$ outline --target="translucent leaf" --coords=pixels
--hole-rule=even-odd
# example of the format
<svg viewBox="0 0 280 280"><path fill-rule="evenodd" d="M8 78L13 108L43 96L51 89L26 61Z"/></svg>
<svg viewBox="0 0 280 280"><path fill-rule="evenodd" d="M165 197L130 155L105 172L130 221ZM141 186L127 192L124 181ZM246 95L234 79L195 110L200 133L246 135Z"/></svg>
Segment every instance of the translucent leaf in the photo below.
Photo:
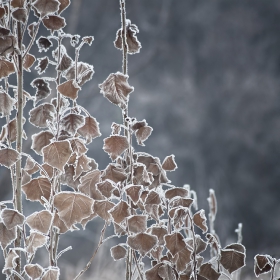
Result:
<svg viewBox="0 0 280 280"><path fill-rule="evenodd" d="M0 91L0 113L4 116L10 115L12 110L15 103L15 100L8 95L8 94L3 91Z"/></svg>
<svg viewBox="0 0 280 280"><path fill-rule="evenodd" d="M102 179L104 180L109 179L116 183L125 181L127 177L127 175L123 169L113 164L109 164L104 171L102 175Z"/></svg>
<svg viewBox="0 0 280 280"><path fill-rule="evenodd" d="M167 235L165 235L165 239L166 247L170 252L173 256L180 251L186 247L186 245L183 239L184 239L181 233L177 232L175 232L175 233Z"/></svg>
<svg viewBox="0 0 280 280"><path fill-rule="evenodd" d="M97 188L101 193L103 195L108 198L110 198L112 194L112 191L116 189L116 185L113 181L109 180L106 180L102 182L96 184Z"/></svg>
<svg viewBox="0 0 280 280"><path fill-rule="evenodd" d="M231 273L245 266L245 254L232 249L222 249L221 252L221 257L220 262L226 270L228 270L230 274Z"/></svg>
<svg viewBox="0 0 280 280"><path fill-rule="evenodd" d="M12 12L12 16L14 19L23 23L26 23L27 18L28 14L27 16L27 10L24 8L20 8L16 9L16 10Z"/></svg>
<svg viewBox="0 0 280 280"><path fill-rule="evenodd" d="M10 248L9 252L6 257L5 260L5 265L2 271L3 274L9 273L9 271L13 269L17 266L16 259L20 257L19 256L13 249L14 248Z"/></svg>
<svg viewBox="0 0 280 280"><path fill-rule="evenodd" d="M152 191L149 192L145 200L145 204L154 204L158 205L161 204L161 200L159 194L156 192L152 190Z"/></svg>
<svg viewBox="0 0 280 280"><path fill-rule="evenodd" d="M52 104L48 103L44 103L40 105L29 111L30 116L29 120L34 126L42 128L48 127L48 121L51 122L54 120L55 112L55 108Z"/></svg>
<svg viewBox="0 0 280 280"><path fill-rule="evenodd" d="M176 266L178 271L184 271L187 267L187 266L190 262L192 258L192 251L190 250L186 247L184 247L175 255L179 257L176 260Z"/></svg>
<svg viewBox="0 0 280 280"><path fill-rule="evenodd" d="M111 215L109 214L109 210L113 208L115 204L106 200L102 200L98 201L95 201L94 204L94 210L100 217L106 221L109 221L111 219Z"/></svg>
<svg viewBox="0 0 280 280"><path fill-rule="evenodd" d="M139 233L133 236L128 236L127 240L127 244L133 249L139 251L143 258L158 242L158 240L156 236L150 234L144 233Z"/></svg>
<svg viewBox="0 0 280 280"><path fill-rule="evenodd" d="M55 168L59 169L62 173L64 171L64 167L71 155L72 154L72 150L69 142L67 141L56 141L44 147L42 151L43 152L44 162Z"/></svg>
<svg viewBox="0 0 280 280"><path fill-rule="evenodd" d="M165 193L165 197L170 200L175 197L178 196L184 198L188 197L189 193L189 192L186 188L182 188L177 187L169 189Z"/></svg>
<svg viewBox="0 0 280 280"><path fill-rule="evenodd" d="M10 62L9 61L4 59L0 59L0 80L5 77L7 77L11 74L15 72L14 64Z"/></svg>
<svg viewBox="0 0 280 280"><path fill-rule="evenodd" d="M97 189L96 184L100 182L101 178L100 180L101 172L98 170L94 170L87 173L87 174L81 177L81 183L79 187L78 187L80 191L87 195L88 195L96 200L101 200L104 198L101 194Z"/></svg>
<svg viewBox="0 0 280 280"><path fill-rule="evenodd" d="M38 37L40 38L36 40L37 45L39 49L39 52L45 51L45 52L53 45L51 41L48 38L44 37L40 36L42 37Z"/></svg>
<svg viewBox="0 0 280 280"><path fill-rule="evenodd" d="M81 194L70 192L62 192L60 193L55 195L54 198L54 206L58 209L58 213L59 217L63 220L66 226L69 227L73 226L75 223L79 223L84 219L91 215L93 212L92 210L93 200L83 194Z"/></svg>
<svg viewBox="0 0 280 280"><path fill-rule="evenodd" d="M48 240L46 236L42 234L37 232L31 231L30 236L27 237L26 242L26 249L29 254L34 254L38 248L42 247L43 246L47 243L47 239Z"/></svg>
<svg viewBox="0 0 280 280"><path fill-rule="evenodd" d="M47 56L46 56L42 58L38 58L37 61L38 59L38 64L35 68L35 70L37 70L39 75L42 75L40 74L44 73L48 66L49 62L49 60Z"/></svg>
<svg viewBox="0 0 280 280"><path fill-rule="evenodd" d="M162 164L162 168L167 171L175 171L173 170L177 169L177 165L175 161L175 156L173 155L169 155L171 156L166 157L163 162Z"/></svg>
<svg viewBox="0 0 280 280"><path fill-rule="evenodd" d="M114 160L124 152L129 146L129 144L126 137L122 136L116 136L114 135L104 139L104 144L103 148L105 152L107 152L110 156L112 160Z"/></svg>
<svg viewBox="0 0 280 280"><path fill-rule="evenodd" d="M73 79L71 79L59 85L58 85L57 89L60 93L66 97L71 98L73 100L75 100L78 96L78 91L81 89Z"/></svg>
<svg viewBox="0 0 280 280"><path fill-rule="evenodd" d="M77 75L76 80L77 82L80 87L85 84L85 83L91 79L94 73L93 66L87 63L83 62L78 62L77 67ZM66 74L67 81L68 80L74 80L75 78L75 65L71 67Z"/></svg>
<svg viewBox="0 0 280 280"><path fill-rule="evenodd" d="M31 147L37 154L42 155L42 149L46 146L50 144L52 139L54 138L54 136L51 132L47 131L42 131L40 132L32 135L32 145Z"/></svg>
<svg viewBox="0 0 280 280"><path fill-rule="evenodd" d="M22 186L22 189L25 194L27 199L31 201L38 201L42 203L40 204L42 204L46 203L41 199L42 195L46 200L49 200L51 189L51 184L48 179L43 177L39 177L39 178L32 179L31 181L26 184Z"/></svg>
<svg viewBox="0 0 280 280"><path fill-rule="evenodd" d="M127 194L134 203L137 203L139 199L140 195L140 190L141 192L142 186L140 185L128 185L125 189L126 194Z"/></svg>
<svg viewBox="0 0 280 280"><path fill-rule="evenodd" d="M232 243L232 244L225 246L224 250L225 249L232 249L245 254L246 253L246 249L245 248L242 244L238 243Z"/></svg>
<svg viewBox="0 0 280 280"><path fill-rule="evenodd" d="M40 265L36 264L29 264L24 266L24 269L27 275L33 280L40 278L40 276L41 276L43 272L43 268Z"/></svg>
<svg viewBox="0 0 280 280"><path fill-rule="evenodd" d="M204 263L200 268L199 274L209 280L218 280L221 274L222 273L218 273L212 266L211 263Z"/></svg>
<svg viewBox="0 0 280 280"><path fill-rule="evenodd" d="M207 221L205 216L205 212L203 209L199 211L195 214L194 213L193 220L194 224L198 227L204 232L202 233L206 233L208 230L207 224L206 221Z"/></svg>
<svg viewBox="0 0 280 280"><path fill-rule="evenodd" d="M127 253L126 247L125 249L124 247L120 245L115 245L117 246L112 247L110 250L112 258L116 261L122 259L126 257Z"/></svg>
<svg viewBox="0 0 280 280"><path fill-rule="evenodd" d="M8 230L9 230L15 227L15 226L22 225L24 221L25 218L24 215L23 215L16 210L10 209L3 209L1 213L1 217L5 226L6 226Z"/></svg>
<svg viewBox="0 0 280 280"><path fill-rule="evenodd" d="M45 18L44 17L43 22L44 26L52 32L57 31L62 28L66 26L66 23L64 18L59 16L49 16ZM50 1L48 0L43 0L46 1ZM36 0L38 1L40 0Z"/></svg>
<svg viewBox="0 0 280 280"><path fill-rule="evenodd" d="M100 90L101 88L101 93L111 102L116 105L122 108L126 108L129 97L129 94L135 89L129 85L127 79L128 81L128 76L123 74L119 72L118 72L114 74L110 74L106 80L101 84L99 86Z"/></svg>
<svg viewBox="0 0 280 280"><path fill-rule="evenodd" d="M270 258L272 258L268 255L259 255L259 254L254 257L254 270L256 277L259 277L260 274L264 274L270 272L273 266L274 265L270 262Z"/></svg>
<svg viewBox="0 0 280 280"><path fill-rule="evenodd" d="M65 225L65 224L59 217L57 213L56 211L53 222L53 226L57 228L58 229L60 234L63 234L67 232L69 228Z"/></svg>
<svg viewBox="0 0 280 280"><path fill-rule="evenodd" d="M162 276L161 278L158 274L158 270L160 266L162 266L163 263L158 263L160 264L157 264L150 269L145 271L146 280L162 280Z"/></svg>
<svg viewBox="0 0 280 280"><path fill-rule="evenodd" d="M3 250L16 239L16 228L9 229L5 226L3 222L0 222L0 243Z"/></svg>
<svg viewBox="0 0 280 280"><path fill-rule="evenodd" d="M176 278L174 272L174 271L171 266L165 263L164 265L163 263L163 265L159 267L158 271L158 275L164 280L176 280Z"/></svg>
<svg viewBox="0 0 280 280"><path fill-rule="evenodd" d="M49 267L47 271L45 271L43 275L42 280L59 280L60 271L58 267Z"/></svg>
<svg viewBox="0 0 280 280"><path fill-rule="evenodd" d="M135 215L127 219L128 227L129 231L134 233L145 232L147 228L147 216L145 215Z"/></svg>
<svg viewBox="0 0 280 280"><path fill-rule="evenodd" d="M8 148L5 148L0 150L0 165L2 165L8 168L9 168L13 165L20 159L20 155L19 154L16 150Z"/></svg>
<svg viewBox="0 0 280 280"><path fill-rule="evenodd" d="M30 66L31 68L34 63L36 59L35 56L31 55L32 54L27 53L24 59L24 61L23 66L26 71L30 72Z"/></svg>
<svg viewBox="0 0 280 280"><path fill-rule="evenodd" d="M58 14L59 14L67 8L70 4L70 0L58 0L60 4L59 7Z"/></svg>
<svg viewBox="0 0 280 280"><path fill-rule="evenodd" d="M38 212L36 212L32 214L26 218L26 222L32 230L36 230L42 233L47 234L49 230L52 220L52 215L49 211L45 210Z"/></svg>
<svg viewBox="0 0 280 280"><path fill-rule="evenodd" d="M58 11L59 6L59 2L56 0L36 0L33 4L33 5L40 14L41 16L41 18L43 18L47 15L52 14L57 11Z"/></svg>
<svg viewBox="0 0 280 280"><path fill-rule="evenodd" d="M75 134L78 129L82 127L85 123L84 117L80 115L73 113L69 113L71 114L66 115L61 121L62 128L73 135Z"/></svg>
<svg viewBox="0 0 280 280"><path fill-rule="evenodd" d="M109 211L114 220L115 223L121 223L126 217L130 216L130 208L128 204L124 201L121 201L116 205Z"/></svg>
<svg viewBox="0 0 280 280"><path fill-rule="evenodd" d="M82 127L78 129L78 133L83 137L86 139L86 143L88 144L95 138L101 136L101 134L99 130L99 124L96 120L96 119L90 116L86 116L88 117L85 117L85 123Z"/></svg>

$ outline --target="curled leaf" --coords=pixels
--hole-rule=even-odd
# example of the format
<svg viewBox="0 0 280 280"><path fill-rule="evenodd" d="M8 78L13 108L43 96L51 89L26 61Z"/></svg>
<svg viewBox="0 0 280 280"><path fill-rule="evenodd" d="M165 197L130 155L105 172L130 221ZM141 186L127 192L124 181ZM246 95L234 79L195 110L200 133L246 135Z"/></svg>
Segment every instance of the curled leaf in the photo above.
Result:
<svg viewBox="0 0 280 280"><path fill-rule="evenodd" d="M14 19L23 23L25 23L27 19L27 10L24 8L20 8L16 9L16 10L12 12L12 16Z"/></svg>
<svg viewBox="0 0 280 280"><path fill-rule="evenodd" d="M194 213L193 220L194 224L198 227L204 232L202 233L206 233L208 229L206 221L205 212L203 209L199 211L195 214Z"/></svg>
<svg viewBox="0 0 280 280"><path fill-rule="evenodd" d="M42 58L38 58L37 61L38 59L38 64L35 68L35 70L37 70L39 75L42 75L40 74L44 73L48 66L49 62L49 60L47 56L46 56Z"/></svg>
<svg viewBox="0 0 280 280"><path fill-rule="evenodd" d="M46 52L52 45L52 43L48 38L44 37L41 36L38 40L37 38L36 44L37 43L39 50L39 52L45 51Z"/></svg>
<svg viewBox="0 0 280 280"><path fill-rule="evenodd" d="M34 63L36 59L35 56L31 55L32 54L27 53L24 59L23 67L24 67L26 71L30 72L30 66L31 68Z"/></svg>
<svg viewBox="0 0 280 280"><path fill-rule="evenodd" d="M228 270L230 274L237 270L245 266L245 254L241 252L237 251L233 249L222 249L221 252L221 257L220 262L224 268Z"/></svg>
<svg viewBox="0 0 280 280"><path fill-rule="evenodd" d="M39 101L48 97L51 92L49 85L49 83L44 79L38 78L34 80L33 80L31 84L32 87L35 88L36 88L35 103L35 104Z"/></svg>

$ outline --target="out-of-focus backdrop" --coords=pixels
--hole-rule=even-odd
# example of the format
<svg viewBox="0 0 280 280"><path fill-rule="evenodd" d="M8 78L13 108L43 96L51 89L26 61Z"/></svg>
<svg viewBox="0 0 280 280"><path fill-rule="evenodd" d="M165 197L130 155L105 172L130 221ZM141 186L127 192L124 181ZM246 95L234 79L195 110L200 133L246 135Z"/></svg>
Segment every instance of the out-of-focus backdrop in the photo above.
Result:
<svg viewBox="0 0 280 280"><path fill-rule="evenodd" d="M237 241L235 231L239 222L243 223L243 243L247 249L247 263L249 267L244 271L253 277L253 258L256 253L267 253L279 258L280 236L280 87L280 2L276 0L241 0L229 1L225 0L205 1L190 0L186 1L170 0L128 0L127 5L127 16L140 30L138 38L142 44L141 53L129 57L128 71L130 84L136 88L130 97L129 116L144 119L155 129L142 150L162 159L173 153L179 168L169 176L173 183L179 187L186 183L197 192L199 207L208 211L207 199L209 187L215 190L218 202L216 229L223 245ZM111 122L122 122L120 110L101 96L98 86L111 73L121 70L121 52L112 45L117 31L120 26L120 13L118 1L106 0L72 0L71 6L63 13L68 23L66 31L73 34L92 35L96 38L91 47L85 47L81 54L81 60L93 64L96 72L92 80L86 84L78 99L99 122L102 135L90 145L90 154L99 164L101 170L109 163L109 156L102 151L103 139L109 135ZM61 240L61 249L73 244L73 250L64 254L64 279L71 279L72 275L87 262L97 242L102 224L95 220L88 225L88 232L67 233ZM112 270L115 274L115 279L122 279L122 265L109 259L109 247L105 246L92 270L88 275L89 279L112 279ZM1 199L11 199L10 176L1 167ZM33 79L32 74L25 80L26 88L31 94L34 90L27 85ZM25 128L29 136L37 130L26 124ZM25 141L24 150L29 151L30 141ZM29 202L25 207L25 214L33 207Z"/></svg>

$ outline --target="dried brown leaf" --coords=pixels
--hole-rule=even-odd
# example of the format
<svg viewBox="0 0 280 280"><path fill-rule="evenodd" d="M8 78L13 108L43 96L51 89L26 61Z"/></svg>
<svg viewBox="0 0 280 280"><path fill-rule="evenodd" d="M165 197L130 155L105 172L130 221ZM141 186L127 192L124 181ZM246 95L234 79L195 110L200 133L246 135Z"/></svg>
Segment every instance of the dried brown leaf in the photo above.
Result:
<svg viewBox="0 0 280 280"><path fill-rule="evenodd" d="M28 264L24 266L24 269L27 275L33 280L40 278L41 274L42 276L43 270L43 269L40 265L36 264Z"/></svg>
<svg viewBox="0 0 280 280"><path fill-rule="evenodd" d="M4 8L2 7L0 7L0 19L1 19L5 16L6 12Z"/></svg>
<svg viewBox="0 0 280 280"><path fill-rule="evenodd" d="M62 174L60 178L61 182L61 184L64 184L74 189L75 190L77 190L80 183L80 178L79 178L75 180L73 178L75 174L75 170L74 166L66 164L64 168L64 174Z"/></svg>
<svg viewBox="0 0 280 280"><path fill-rule="evenodd" d="M15 252L13 248L10 248L8 253L5 259L5 265L2 271L2 273L6 273L4 274L11 273L9 272L17 266L16 259L19 258L19 255Z"/></svg>
<svg viewBox="0 0 280 280"><path fill-rule="evenodd" d="M82 155L78 157L75 163L75 176L72 178L75 180L84 172L91 170L91 167L89 166L90 160L86 155Z"/></svg>
<svg viewBox="0 0 280 280"><path fill-rule="evenodd" d="M31 149L33 149L37 154L42 155L42 149L46 146L50 144L52 139L54 138L54 136L51 132L47 131L42 131L40 132L32 135L32 144Z"/></svg>
<svg viewBox="0 0 280 280"><path fill-rule="evenodd" d="M109 179L116 183L125 181L127 177L127 175L125 172L125 170L118 166L114 164L109 164L104 171L103 176L102 174L102 179L104 180Z"/></svg>
<svg viewBox="0 0 280 280"><path fill-rule="evenodd" d="M133 249L139 251L143 258L158 242L158 240L156 236L150 234L144 233L139 233L133 236L128 236L127 240L127 244Z"/></svg>
<svg viewBox="0 0 280 280"><path fill-rule="evenodd" d="M12 110L15 103L15 100L8 95L8 94L3 91L0 91L0 113L4 116L10 115Z"/></svg>
<svg viewBox="0 0 280 280"><path fill-rule="evenodd" d="M158 245L164 245L165 241L164 239L165 235L167 235L168 231L167 233L167 228L164 226L151 226L153 227L149 228L149 232L151 232L151 234L157 236L158 240Z"/></svg>
<svg viewBox="0 0 280 280"><path fill-rule="evenodd" d="M71 98L73 100L75 100L78 96L78 92L81 88L79 87L75 81L76 80L71 79L59 85L58 85L57 89L60 93L66 97Z"/></svg>
<svg viewBox="0 0 280 280"><path fill-rule="evenodd" d="M52 104L46 103L44 103L40 105L31 110L30 109L29 115L30 113L30 117L29 119L30 123L37 127L43 128L48 127L48 122L50 122L50 123L54 120L55 112L55 108Z"/></svg>
<svg viewBox="0 0 280 280"><path fill-rule="evenodd" d="M83 62L78 62L77 67L77 78L75 75L75 65L71 67L68 71L65 76L67 79L68 80L75 79L75 76L77 82L80 87L85 84L85 83L91 79L94 73L93 66L87 63Z"/></svg>
<svg viewBox="0 0 280 280"><path fill-rule="evenodd" d="M194 214L193 219L194 224L198 227L204 232L202 233L206 233L208 230L207 224L206 221L207 221L205 215L205 211L202 209L200 210L196 213Z"/></svg>
<svg viewBox="0 0 280 280"><path fill-rule="evenodd" d="M47 271L45 271L43 275L42 280L59 280L60 271L58 267L49 267Z"/></svg>
<svg viewBox="0 0 280 280"><path fill-rule="evenodd" d="M38 37L40 38L36 40L37 45L39 49L39 52L45 51L45 52L53 45L51 41L48 38L41 36L42 37ZM33 26L32 30L34 28ZM32 35L31 37L33 37Z"/></svg>
<svg viewBox="0 0 280 280"><path fill-rule="evenodd" d="M52 215L49 211L45 210L38 212L36 212L32 214L26 218L26 222L32 230L36 230L42 233L47 234L49 230L52 220Z"/></svg>
<svg viewBox="0 0 280 280"><path fill-rule="evenodd" d="M162 168L167 171L175 171L173 170L177 169L177 165L175 161L175 157L172 153L172 155L166 157L163 162L162 164Z"/></svg>
<svg viewBox="0 0 280 280"><path fill-rule="evenodd" d="M23 8L25 5L25 0L12 0L11 2L11 6L14 8Z"/></svg>
<svg viewBox="0 0 280 280"><path fill-rule="evenodd" d="M128 225L128 227L129 231L134 233L145 232L147 228L147 216L145 215L135 215L130 217L129 217L127 221Z"/></svg>
<svg viewBox="0 0 280 280"><path fill-rule="evenodd" d="M13 165L20 159L20 155L19 154L16 150L8 148L5 148L0 150L0 165L2 165L8 168L9 168Z"/></svg>
<svg viewBox="0 0 280 280"><path fill-rule="evenodd" d="M9 230L15 227L15 226L22 225L24 221L25 217L20 213L16 210L10 209L5 208L7 209L2 210L1 214L1 218L2 218L4 224L7 228Z"/></svg>
<svg viewBox="0 0 280 280"><path fill-rule="evenodd" d="M150 190L145 200L145 204L154 204L158 205L161 204L161 200L159 194L155 191L152 190L151 192Z"/></svg>
<svg viewBox="0 0 280 280"><path fill-rule="evenodd" d="M112 194L113 190L116 190L116 184L112 181L107 179L107 180L104 181L96 184L97 188L101 193L103 195L108 198L110 198Z"/></svg>
<svg viewBox="0 0 280 280"><path fill-rule="evenodd" d="M3 222L0 222L0 244L3 250L16 239L17 235L16 232L16 228L8 229Z"/></svg>
<svg viewBox="0 0 280 280"><path fill-rule="evenodd" d="M222 273L217 272L212 266L211 263L204 263L200 268L199 275L200 275L209 280L218 280L221 274Z"/></svg>
<svg viewBox="0 0 280 280"><path fill-rule="evenodd" d="M112 258L116 261L122 259L126 257L127 253L126 247L125 249L124 247L120 245L115 245L117 246L112 247L110 250Z"/></svg>
<svg viewBox="0 0 280 280"><path fill-rule="evenodd" d="M76 153L78 156L87 152L88 150L85 145L84 141L82 139L76 138L74 138L70 140L71 147L74 153Z"/></svg>
<svg viewBox="0 0 280 280"><path fill-rule="evenodd" d="M184 247L175 255L179 257L176 258L176 266L178 271L184 271L187 267L187 266L190 262L192 258L192 251L190 250L186 247Z"/></svg>
<svg viewBox="0 0 280 280"><path fill-rule="evenodd" d="M183 239L185 239L184 238L181 233L177 232L170 234L164 236L166 247L174 257L176 253L177 253L184 249L186 246L186 245Z"/></svg>
<svg viewBox="0 0 280 280"><path fill-rule="evenodd" d="M101 178L100 180L101 172L98 170L94 170L89 172L85 175L80 178L81 183L79 187L78 187L81 192L91 197L96 200L100 200L104 199L104 198L101 193L97 190L96 184L100 182Z"/></svg>
<svg viewBox="0 0 280 280"><path fill-rule="evenodd" d="M126 201L121 201L116 205L109 211L111 215L113 218L114 222L118 224L122 222L124 219L130 215L130 208Z"/></svg>
<svg viewBox="0 0 280 280"><path fill-rule="evenodd" d="M96 119L90 116L86 117L85 118L85 123L82 127L78 129L78 133L83 137L86 139L86 143L88 144L95 138L101 136L101 134L99 130L99 124L96 120Z"/></svg>
<svg viewBox="0 0 280 280"><path fill-rule="evenodd" d="M58 229L60 234L63 234L67 232L69 228L65 225L65 224L59 217L57 213L56 211L53 222L53 226L57 228Z"/></svg>
<svg viewBox="0 0 280 280"><path fill-rule="evenodd" d="M221 252L221 257L220 262L225 269L229 271L229 273L232 273L237 270L245 266L245 254L232 249L222 249Z"/></svg>
<svg viewBox="0 0 280 280"><path fill-rule="evenodd" d="M122 136L119 136L113 135L109 137L104 139L104 144L103 148L105 152L107 152L110 156L112 160L114 160L124 152L129 146L129 144L126 137Z"/></svg>
<svg viewBox="0 0 280 280"><path fill-rule="evenodd" d="M70 0L58 0L60 4L59 7L58 14L59 14L67 8L70 4Z"/></svg>
<svg viewBox="0 0 280 280"><path fill-rule="evenodd" d="M153 130L153 128L149 126L146 126L142 127L137 130L136 131L135 135L137 140L137 143L142 146L145 146L143 142L144 142L148 139L151 134Z"/></svg>
<svg viewBox="0 0 280 280"><path fill-rule="evenodd" d="M172 267L166 263L164 264L163 265L159 267L158 271L158 275L164 280L176 280L176 277L174 271Z"/></svg>
<svg viewBox="0 0 280 280"><path fill-rule="evenodd" d="M165 197L170 200L175 197L178 196L183 198L187 198L189 194L189 192L186 188L182 187L184 188L175 187L170 189L165 192Z"/></svg>
<svg viewBox="0 0 280 280"><path fill-rule="evenodd" d="M73 135L77 132L78 129L82 127L85 123L84 117L78 114L72 113L69 114L62 118L61 123L62 129L66 130L68 132Z"/></svg>
<svg viewBox="0 0 280 280"><path fill-rule="evenodd" d="M59 6L59 2L56 0L36 0L33 4L33 5L40 14L41 16L41 18L43 18L47 15L55 13L57 11L58 11Z"/></svg>
<svg viewBox="0 0 280 280"><path fill-rule="evenodd" d="M41 100L46 98L50 95L51 91L49 84L45 79L38 78L34 80L33 80L31 84L32 87L35 88L36 88L35 101L34 99L35 104Z"/></svg>
<svg viewBox="0 0 280 280"><path fill-rule="evenodd" d="M106 221L109 221L111 219L111 215L109 214L109 210L113 208L115 204L106 200L102 200L98 201L95 201L94 204L94 210L100 217Z"/></svg>
<svg viewBox="0 0 280 280"><path fill-rule="evenodd" d="M36 59L38 60L38 64L35 68L35 70L37 70L39 75L40 75L45 72L45 71L47 68L49 64L49 60L47 56L44 57Z"/></svg>
<svg viewBox="0 0 280 280"><path fill-rule="evenodd" d="M140 195L140 190L141 192L142 186L140 185L128 185L125 189L126 194L127 194L134 203L137 203L139 199Z"/></svg>
<svg viewBox="0 0 280 280"><path fill-rule="evenodd" d="M270 260L271 257L268 255L259 255L259 254L254 257L254 270L256 277L259 277L260 274L264 274L270 272L273 266L273 265Z"/></svg>
<svg viewBox="0 0 280 280"><path fill-rule="evenodd" d="M44 18L43 21L44 26L52 32L57 31L61 29L66 26L66 23L64 18L59 16L51 16L51 15L49 16ZM48 0L43 0L46 1L50 1ZM36 0L38 1L40 0ZM56 0L52 0L54 1Z"/></svg>
<svg viewBox="0 0 280 280"><path fill-rule="evenodd" d="M27 237L26 242L26 249L29 254L34 254L38 248L42 247L43 246L47 243L47 239L48 240L46 236L42 234L37 232L31 231L30 236Z"/></svg>
<svg viewBox="0 0 280 280"><path fill-rule="evenodd" d="M159 267L163 265L163 263L158 263L160 264L157 264L150 269L148 270L146 270L145 274L146 280L163 280L161 279L163 278L158 275L158 271Z"/></svg>
<svg viewBox="0 0 280 280"><path fill-rule="evenodd" d="M35 56L31 55L32 54L27 53L24 59L24 61L23 66L26 71L30 72L30 67L32 67L32 66L36 60Z"/></svg>
<svg viewBox="0 0 280 280"><path fill-rule="evenodd" d="M7 77L11 74L15 72L14 64L10 62L9 61L4 59L0 59L0 81L3 78ZM10 42L9 45L11 45Z"/></svg>
<svg viewBox="0 0 280 280"><path fill-rule="evenodd" d="M28 17L27 12L28 11L24 8L20 8L16 9L16 10L12 12L12 16L14 19L23 23L26 23L27 17Z"/></svg>

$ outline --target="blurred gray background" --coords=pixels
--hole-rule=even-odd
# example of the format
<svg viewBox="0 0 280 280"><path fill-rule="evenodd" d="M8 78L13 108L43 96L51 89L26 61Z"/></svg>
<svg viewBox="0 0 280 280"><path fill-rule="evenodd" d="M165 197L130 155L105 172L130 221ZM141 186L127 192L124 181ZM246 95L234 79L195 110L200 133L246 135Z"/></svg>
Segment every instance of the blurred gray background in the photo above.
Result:
<svg viewBox="0 0 280 280"><path fill-rule="evenodd" d="M145 119L155 129L146 143L146 148L138 148L162 159L173 153L179 168L169 176L175 186L181 186L186 183L198 193L198 206L208 211L207 199L209 187L215 190L218 202L218 213L216 221L216 231L220 237L223 246L238 239L234 231L239 223L243 223L243 243L246 247L248 268L244 269L253 276L253 258L255 254L268 253L280 259L280 223L279 219L280 205L280 60L280 2L276 0L220 0L206 1L190 0L186 1L172 0L128 0L127 5L127 17L140 28L138 38L142 44L141 53L129 57L128 71L130 84L136 88L130 98L129 115L140 120ZM105 0L73 0L71 6L63 13L68 23L66 31L73 34L92 35L96 38L92 46L83 48L80 59L94 65L95 73L92 80L85 84L77 102L85 106L99 122L102 135L90 145L90 154L99 164L100 169L104 169L109 162L109 156L102 151L103 139L109 135L111 122L122 122L120 109L108 102L100 93L98 86L111 73L121 70L121 52L114 48L113 41L120 24L119 1ZM67 279L87 262L96 244L102 224L96 219L88 225L89 232L68 233L61 238L61 249L73 244L73 251L66 252L60 264L64 264L63 279ZM117 279L122 279L122 264L114 263L108 256L109 247L105 246L91 273L100 273L95 278L89 272L88 279L109 279L105 271L119 271ZM11 198L9 177L2 169L1 198L7 199ZM36 91L28 86L29 82L37 76L33 70L26 80L26 88L32 95ZM26 126L27 135L39 131L34 128ZM30 142L25 141L25 151L29 151ZM25 206L27 212L34 206ZM36 53L36 45L32 50Z"/></svg>

